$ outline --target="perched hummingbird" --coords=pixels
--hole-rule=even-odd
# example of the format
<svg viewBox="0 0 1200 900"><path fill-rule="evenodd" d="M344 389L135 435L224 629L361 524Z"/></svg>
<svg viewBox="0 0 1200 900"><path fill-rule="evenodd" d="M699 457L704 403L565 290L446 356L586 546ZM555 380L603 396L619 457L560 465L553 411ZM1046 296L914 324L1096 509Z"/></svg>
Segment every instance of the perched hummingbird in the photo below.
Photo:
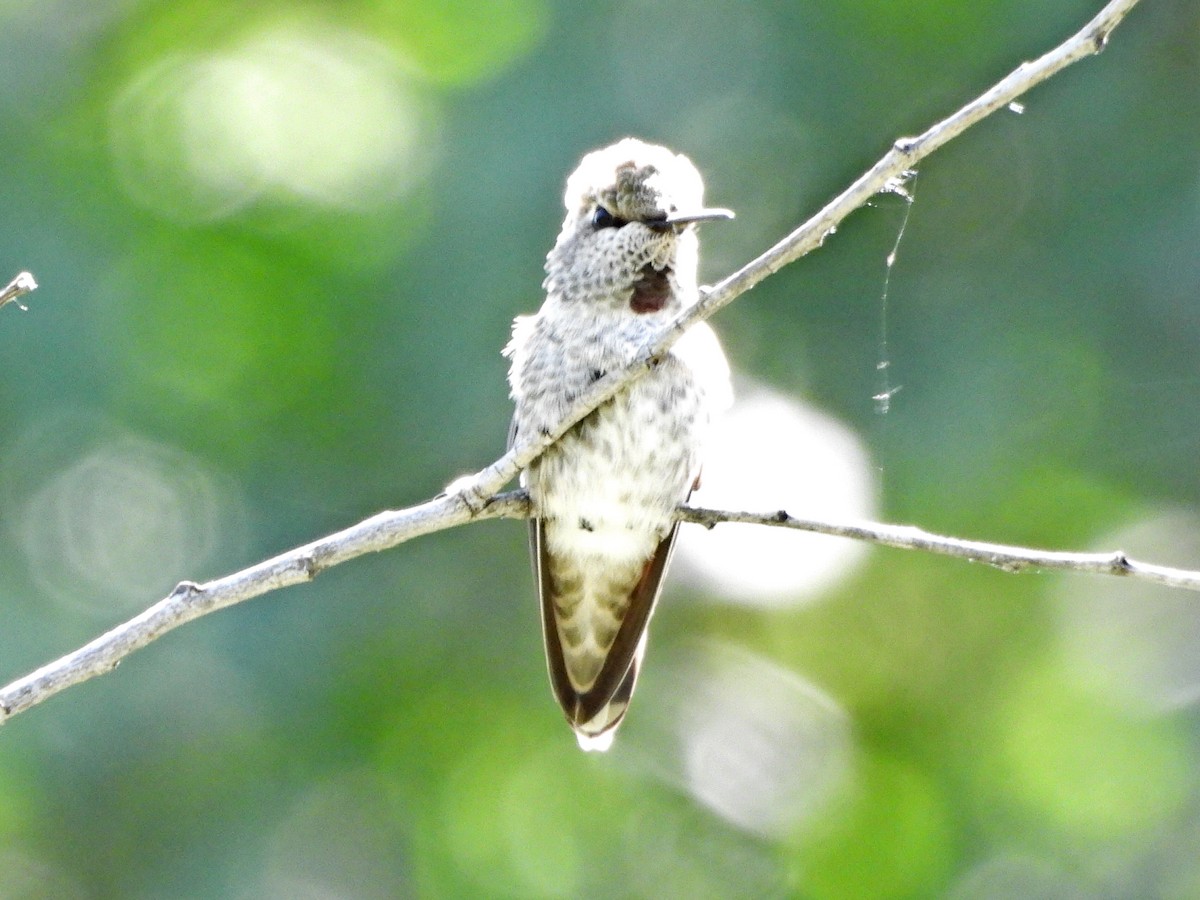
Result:
<svg viewBox="0 0 1200 900"><path fill-rule="evenodd" d="M684 334L661 363L580 421L521 475L532 503L530 525L533 565L541 606L545 648L552 688L583 750L606 750L630 702L645 647L648 623L659 595L677 532L674 510L698 486L702 446L713 415L730 401L729 369L714 332L702 322ZM698 244L694 223L733 217L729 210L702 207L703 181L691 161L666 149L629 138L586 156L566 183L566 220L545 265L547 298L536 315L517 318L505 354L511 358L509 381L516 407L509 438L550 430L584 389L609 371L631 362L647 340L697 299Z"/></svg>

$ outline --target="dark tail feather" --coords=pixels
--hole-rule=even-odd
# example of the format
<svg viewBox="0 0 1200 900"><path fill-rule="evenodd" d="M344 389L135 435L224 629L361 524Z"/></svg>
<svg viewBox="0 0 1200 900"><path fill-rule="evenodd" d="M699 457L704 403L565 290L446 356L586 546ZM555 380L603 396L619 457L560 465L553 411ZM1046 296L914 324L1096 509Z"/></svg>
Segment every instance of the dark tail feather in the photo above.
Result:
<svg viewBox="0 0 1200 900"><path fill-rule="evenodd" d="M554 608L555 586L544 547L541 520L531 519L530 524L531 547L542 610L544 641L551 684L554 694L584 749L607 749L617 726L622 722L634 689L644 649L648 624L661 590L665 573L671 557L678 528L677 523L646 562L641 576L633 589L627 610L598 675L587 691L581 693L575 690L567 673Z"/></svg>

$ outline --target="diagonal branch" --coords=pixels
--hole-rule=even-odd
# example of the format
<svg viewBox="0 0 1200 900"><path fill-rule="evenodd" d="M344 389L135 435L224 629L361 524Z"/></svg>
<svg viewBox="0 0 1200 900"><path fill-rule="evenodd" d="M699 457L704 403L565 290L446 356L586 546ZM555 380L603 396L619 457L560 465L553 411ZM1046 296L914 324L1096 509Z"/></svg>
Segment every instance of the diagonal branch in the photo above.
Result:
<svg viewBox="0 0 1200 900"><path fill-rule="evenodd" d="M653 366L691 325L707 318L776 271L816 249L841 221L876 194L903 179L911 168L963 131L1076 61L1098 52L1138 0L1112 0L1077 34L1035 61L1024 63L983 94L915 138L902 138L868 171L789 236L706 292L701 300L671 323L625 367L607 374L579 396L559 425L545 434L523 437L509 452L478 473L455 482L445 494L405 510L383 512L353 526L230 575L202 584L182 581L168 597L81 648L0 689L0 724L68 687L109 671L127 655L192 619L280 588L310 580L320 571L367 553L387 549L413 538L482 519L525 516L526 503L521 493L497 495L518 473L587 414ZM846 536L963 556L1009 567L1053 566L1045 561L1057 555L1026 551L1005 557L996 550L1017 550L959 541L962 551L947 550L947 540L921 532L871 525ZM1135 564L1121 557L1122 562L1090 569L1137 574L1148 568L1164 573L1171 571ZM841 527L766 516L759 523L826 530ZM6 303L34 285L20 276L0 295ZM705 523L716 521L714 510L681 512L681 518L709 516ZM1194 588L1188 572L1182 581L1157 580ZM749 513L720 514L747 517Z"/></svg>
<svg viewBox="0 0 1200 900"><path fill-rule="evenodd" d="M651 369L689 327L709 317L772 274L816 249L850 213L906 176L910 169L959 134L1073 63L1103 50L1111 33L1139 0L1111 0L1090 22L1068 40L1035 61L1024 63L988 90L915 138L900 138L875 165L796 230L755 259L708 290L700 301L685 311L623 368L614 370L591 385L576 400L558 427L542 435L523 436L505 455L473 477L456 483L463 502L474 509L505 485L581 419L642 373Z"/></svg>
<svg viewBox="0 0 1200 900"><path fill-rule="evenodd" d="M204 615L278 589L313 580L321 571L365 554L388 549L413 538L476 521L501 517L524 518L528 504L522 491L495 496L475 512L446 494L405 510L382 512L357 524L224 577L201 584L182 581L166 598L83 646L0 689L0 726L13 716L71 686L112 670L123 658L183 624Z"/></svg>

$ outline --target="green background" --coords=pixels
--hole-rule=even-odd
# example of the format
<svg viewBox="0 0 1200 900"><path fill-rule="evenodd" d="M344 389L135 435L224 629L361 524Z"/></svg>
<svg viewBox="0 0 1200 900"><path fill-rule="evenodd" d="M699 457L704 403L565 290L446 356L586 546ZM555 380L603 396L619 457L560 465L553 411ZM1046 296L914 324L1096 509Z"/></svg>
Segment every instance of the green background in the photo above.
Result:
<svg viewBox="0 0 1200 900"><path fill-rule="evenodd" d="M269 3L0 1L0 279L31 269L42 288L0 317L0 679L16 678L150 605L180 580L216 577L384 509L418 502L502 452L510 409L500 354L512 317L540 304L541 262L558 229L563 180L584 152L631 133L688 153L706 175L709 201L738 210L736 223L705 229L703 279L715 280L772 243L875 161L897 136L917 132L1072 32L1100 7L1094 0L929 0L775 3L527 0ZM492 522L430 536L184 627L95 680L13 720L0 731L0 897L813 897L1197 896L1200 892L1200 598L1112 579L1003 573L914 553L877 549L827 595L758 608L674 586L656 620L645 682L612 753L580 754L549 695L521 523ZM922 166L886 305L892 409L877 413L884 266L906 208L894 195L854 214L820 251L769 280L715 319L736 370L840 419L871 451L883 517L967 537L1068 549L1124 547L1154 561L1200 568L1200 6L1161 0L1137 7L1101 56L1082 62L953 142ZM769 804L750 825L706 799L658 711L689 691L689 668L731 663L817 698L842 738L829 791L813 796L804 729L732 734L734 764L717 788Z"/></svg>

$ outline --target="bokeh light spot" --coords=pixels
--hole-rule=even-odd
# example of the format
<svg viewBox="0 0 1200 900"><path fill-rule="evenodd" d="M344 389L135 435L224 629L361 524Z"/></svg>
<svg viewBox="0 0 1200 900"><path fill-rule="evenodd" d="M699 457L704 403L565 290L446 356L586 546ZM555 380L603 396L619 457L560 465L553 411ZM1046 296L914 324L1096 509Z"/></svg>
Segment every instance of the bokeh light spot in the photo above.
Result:
<svg viewBox="0 0 1200 900"><path fill-rule="evenodd" d="M1103 579L1081 576L1063 579L1057 596L1058 634L1067 661L1075 674L1114 700L1128 705L1135 712L1174 710L1200 700L1200 604L1185 592L1131 579ZM1119 548L1136 557L1143 556L1161 564L1194 568L1200 560L1200 522L1194 514L1176 510L1160 512L1096 541L1096 547Z"/></svg>
<svg viewBox="0 0 1200 900"><path fill-rule="evenodd" d="M186 222L219 219L258 201L305 203L339 209L369 209L395 200L413 186L425 171L434 137L429 109L399 61L383 45L357 33L298 21L265 27L229 49L205 54L174 53L143 69L116 98L110 112L110 140L117 172L129 196L163 216Z"/></svg>
<svg viewBox="0 0 1200 900"><path fill-rule="evenodd" d="M629 740L652 772L685 791L726 822L746 832L762 836L782 837L814 819L848 781L853 740L847 715L830 697L792 672L746 650L716 643L689 643L664 654L656 653L639 694L639 725L621 738Z"/></svg>
<svg viewBox="0 0 1200 900"><path fill-rule="evenodd" d="M739 382L733 408L720 420L705 453L701 487L691 501L700 506L766 512L785 509L796 516L842 520L872 518L875 511L875 487L870 460L861 442L848 428L827 415L765 387ZM812 598L846 576L865 558L866 548L858 542L755 525L722 524L711 530L684 526L677 543L683 578L728 601L780 606Z"/></svg>
<svg viewBox="0 0 1200 900"><path fill-rule="evenodd" d="M224 505L216 476L198 460L172 447L128 434L98 441L36 483L26 483L27 498L20 508L7 511L33 578L44 592L73 607L106 615L114 608L135 608L174 585L185 571L198 571L215 549Z"/></svg>

